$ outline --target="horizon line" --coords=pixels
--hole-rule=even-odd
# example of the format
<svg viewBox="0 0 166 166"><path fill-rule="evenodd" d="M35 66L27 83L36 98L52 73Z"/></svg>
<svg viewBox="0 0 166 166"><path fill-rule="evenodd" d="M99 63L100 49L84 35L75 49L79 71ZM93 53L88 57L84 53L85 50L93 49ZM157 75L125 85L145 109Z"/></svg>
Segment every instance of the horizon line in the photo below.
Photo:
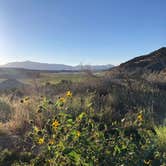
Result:
<svg viewBox="0 0 166 166"><path fill-rule="evenodd" d="M2 65L2 67L8 64L13 63L23 63L27 62L38 63L42 64L55 65L64 65L74 67L83 65L81 66L107 66L105 65L117 66L121 64L122 63L117 64L113 64L109 63L105 64L107 63L103 64L98 64L86 63L82 63L82 62L77 64L73 64L59 63L54 63L44 62L36 61L28 60L25 60L21 61L10 61L0 64L0 68Z"/></svg>

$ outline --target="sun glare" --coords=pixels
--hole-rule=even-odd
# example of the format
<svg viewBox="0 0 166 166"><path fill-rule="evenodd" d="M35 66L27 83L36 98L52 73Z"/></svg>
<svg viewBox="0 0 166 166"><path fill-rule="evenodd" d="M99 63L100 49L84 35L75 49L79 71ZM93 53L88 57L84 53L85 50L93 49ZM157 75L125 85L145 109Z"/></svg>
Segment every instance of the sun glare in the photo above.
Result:
<svg viewBox="0 0 166 166"><path fill-rule="evenodd" d="M4 65L6 63L6 59L0 55L0 65Z"/></svg>

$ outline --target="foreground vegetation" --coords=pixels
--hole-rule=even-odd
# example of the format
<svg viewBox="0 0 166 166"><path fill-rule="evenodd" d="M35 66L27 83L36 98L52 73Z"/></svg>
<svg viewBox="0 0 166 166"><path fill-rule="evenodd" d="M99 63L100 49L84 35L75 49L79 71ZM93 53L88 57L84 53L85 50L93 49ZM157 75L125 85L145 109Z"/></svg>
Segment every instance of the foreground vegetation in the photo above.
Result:
<svg viewBox="0 0 166 166"><path fill-rule="evenodd" d="M3 114L1 114L0 134L2 138L4 137L7 142L7 147L4 143L1 148L0 161L0 165L8 166L9 165L29 165L40 166L44 165L49 166L70 165L97 166L95 165L135 166L135 165L142 166L146 165L157 166L166 166L166 127L164 123L165 109L165 92L153 87L145 82L126 80L120 85L106 80L97 79L96 77L83 83L74 83L64 80L55 85L48 82L44 87L37 87L34 92L27 96L10 96L2 96L0 102Z"/></svg>

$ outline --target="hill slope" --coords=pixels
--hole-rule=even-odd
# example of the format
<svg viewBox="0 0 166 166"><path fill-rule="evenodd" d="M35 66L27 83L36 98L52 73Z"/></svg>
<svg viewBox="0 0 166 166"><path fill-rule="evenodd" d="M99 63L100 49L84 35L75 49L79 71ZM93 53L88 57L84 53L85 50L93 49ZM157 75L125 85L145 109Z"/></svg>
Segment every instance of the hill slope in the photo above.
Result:
<svg viewBox="0 0 166 166"><path fill-rule="evenodd" d="M138 57L135 58L127 62L120 65L120 68L122 68L128 71L132 70L133 69L140 69L145 71L146 70L150 70L155 72L160 71L166 68L166 47L163 47L147 55L142 56Z"/></svg>
<svg viewBox="0 0 166 166"><path fill-rule="evenodd" d="M153 74L153 75L157 74L159 76L162 72L162 74L166 72L166 47L163 47L159 49L146 55L141 56L137 57L119 65L119 66L114 68L111 70L111 74L120 75L118 74L122 75L126 74L132 76L144 76L149 74Z"/></svg>

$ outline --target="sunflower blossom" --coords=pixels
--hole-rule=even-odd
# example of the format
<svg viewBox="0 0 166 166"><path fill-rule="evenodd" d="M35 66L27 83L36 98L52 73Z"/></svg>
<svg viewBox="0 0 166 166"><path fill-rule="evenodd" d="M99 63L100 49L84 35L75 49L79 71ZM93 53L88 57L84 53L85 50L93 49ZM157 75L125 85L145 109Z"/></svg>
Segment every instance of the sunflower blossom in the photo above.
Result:
<svg viewBox="0 0 166 166"><path fill-rule="evenodd" d="M66 94L67 97L72 97L72 92L71 91L67 91Z"/></svg>
<svg viewBox="0 0 166 166"><path fill-rule="evenodd" d="M44 138L39 138L38 143L40 145L44 144Z"/></svg>
<svg viewBox="0 0 166 166"><path fill-rule="evenodd" d="M60 124L56 119L52 124L52 125L55 130Z"/></svg>

